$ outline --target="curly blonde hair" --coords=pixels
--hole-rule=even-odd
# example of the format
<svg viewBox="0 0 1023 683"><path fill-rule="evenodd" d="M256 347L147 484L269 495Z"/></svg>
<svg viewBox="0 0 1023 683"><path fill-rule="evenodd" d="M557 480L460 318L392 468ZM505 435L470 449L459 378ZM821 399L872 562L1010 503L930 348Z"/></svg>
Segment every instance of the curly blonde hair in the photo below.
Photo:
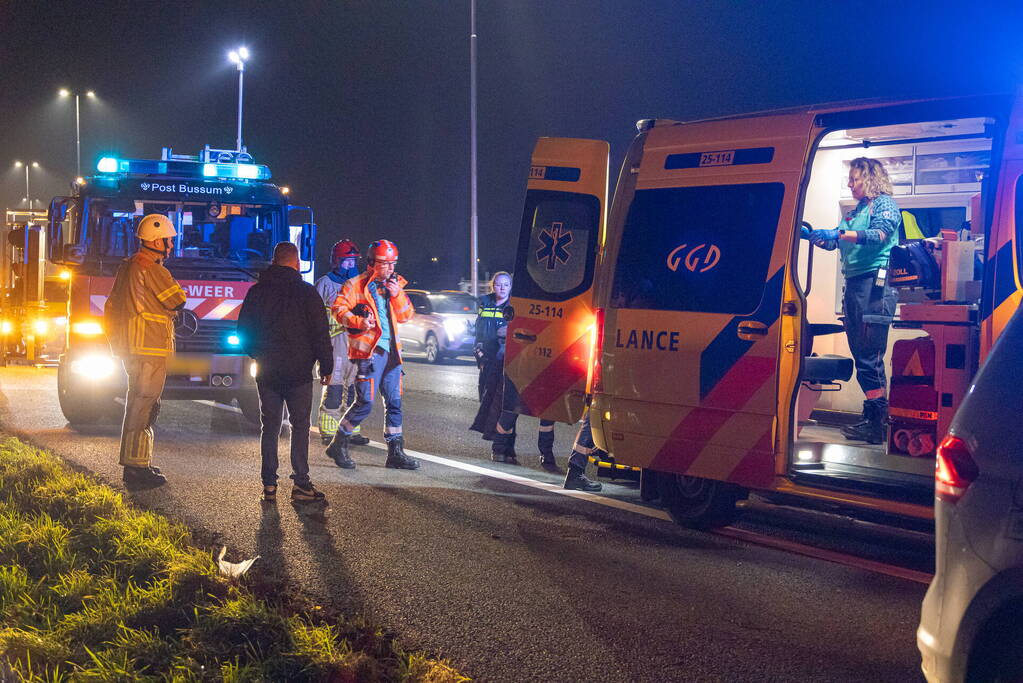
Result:
<svg viewBox="0 0 1023 683"><path fill-rule="evenodd" d="M892 195L894 193L891 181L882 163L876 159L864 157L857 157L850 162L850 175L853 170L858 170L863 181L865 196L870 199L874 199L882 194Z"/></svg>

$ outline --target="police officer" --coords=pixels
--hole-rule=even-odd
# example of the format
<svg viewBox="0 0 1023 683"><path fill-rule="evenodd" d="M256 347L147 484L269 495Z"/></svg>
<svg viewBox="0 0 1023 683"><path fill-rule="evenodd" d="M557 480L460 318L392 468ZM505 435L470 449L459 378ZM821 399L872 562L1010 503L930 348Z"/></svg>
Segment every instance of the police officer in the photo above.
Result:
<svg viewBox="0 0 1023 683"><path fill-rule="evenodd" d="M123 468L123 479L128 486L142 488L158 486L167 481L157 468L152 466L153 442L153 427L159 412L160 400L166 377L166 358L174 349L174 312L183 308L186 302L185 292L161 263L173 250L176 230L167 216L150 213L139 222L136 233L141 242L139 250L119 265L111 293L104 306L105 329L114 355L122 359L128 378L128 384L120 445L119 461Z"/></svg>
<svg viewBox="0 0 1023 683"><path fill-rule="evenodd" d="M476 320L476 339L474 350L480 370L479 385L480 407L470 429L482 433L484 439L492 441L492 460L518 465L515 449L517 413L505 409L518 401L513 384L505 381L503 366L504 362L507 325L504 313L509 303L512 282L510 273L502 271L494 275L491 282L492 293L480 298L481 307ZM541 419L538 436L539 464L548 471L560 472L553 452L554 434L554 421Z"/></svg>
<svg viewBox="0 0 1023 683"><path fill-rule="evenodd" d="M402 361L396 325L408 321L415 311L403 288L407 281L394 272L398 257L397 247L389 240L379 240L369 245L366 271L344 283L332 307L334 317L347 329L349 358L357 364L355 403L345 412L338 429L326 452L340 468L353 469L356 465L347 451L355 430L370 413L377 389L381 394L385 409L385 426L384 435L388 450L386 467L412 470L420 468L419 462L405 453L403 447L401 396Z"/></svg>
<svg viewBox="0 0 1023 683"><path fill-rule="evenodd" d="M315 287L325 305L334 356L334 370L330 377L328 385L324 387L319 408L318 427L323 444L329 444L337 430L342 413L354 400L354 384L357 366L348 357L348 341L344 328L332 315L331 308L345 281L358 275L357 262L361 252L351 239L343 239L333 245L331 255L332 270L316 281ZM349 441L353 445L364 445L369 443L369 439L361 435L361 427L357 427Z"/></svg>

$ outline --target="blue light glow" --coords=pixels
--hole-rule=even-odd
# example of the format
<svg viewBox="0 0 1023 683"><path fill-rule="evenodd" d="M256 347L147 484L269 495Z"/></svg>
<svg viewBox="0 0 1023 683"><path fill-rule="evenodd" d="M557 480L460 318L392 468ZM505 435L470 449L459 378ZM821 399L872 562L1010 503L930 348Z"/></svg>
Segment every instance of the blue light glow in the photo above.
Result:
<svg viewBox="0 0 1023 683"><path fill-rule="evenodd" d="M233 346L236 346L240 345L240 337L234 334L227 337L227 343Z"/></svg>
<svg viewBox="0 0 1023 683"><path fill-rule="evenodd" d="M97 171L105 173L113 173L118 171L118 159L111 157L102 157L97 164Z"/></svg>

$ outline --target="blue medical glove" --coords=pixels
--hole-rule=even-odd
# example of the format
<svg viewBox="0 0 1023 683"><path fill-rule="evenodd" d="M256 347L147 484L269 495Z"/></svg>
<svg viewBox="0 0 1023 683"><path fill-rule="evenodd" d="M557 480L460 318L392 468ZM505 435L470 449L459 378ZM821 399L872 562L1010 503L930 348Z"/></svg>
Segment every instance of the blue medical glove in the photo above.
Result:
<svg viewBox="0 0 1023 683"><path fill-rule="evenodd" d="M801 229L800 238L803 239L810 239L811 231L806 225L802 225L800 229Z"/></svg>
<svg viewBox="0 0 1023 683"><path fill-rule="evenodd" d="M822 247L829 242L834 241L839 239L839 231L836 229L831 229L827 230L813 230L810 234L809 239L815 246Z"/></svg>

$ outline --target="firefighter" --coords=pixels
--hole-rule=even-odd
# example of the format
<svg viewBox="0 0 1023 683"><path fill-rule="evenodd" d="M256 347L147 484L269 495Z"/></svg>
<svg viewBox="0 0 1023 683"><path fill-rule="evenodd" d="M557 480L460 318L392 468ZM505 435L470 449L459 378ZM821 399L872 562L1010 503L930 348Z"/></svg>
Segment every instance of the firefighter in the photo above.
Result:
<svg viewBox="0 0 1023 683"><path fill-rule="evenodd" d="M111 293L104 306L105 329L114 355L122 359L128 378L128 384L120 445L119 461L123 468L123 479L128 486L142 488L162 485L167 480L152 463L153 445L153 426L159 413L160 399L166 377L166 358L174 349L174 314L186 305L186 293L161 263L173 250L176 231L171 221L165 215L149 214L139 222L136 233L142 245L136 253L122 262L117 271Z"/></svg>
<svg viewBox="0 0 1023 683"><path fill-rule="evenodd" d="M361 252L351 239L343 239L333 245L331 253L332 270L318 280L315 285L317 291L325 305L334 356L334 370L329 379L329 385L324 387L319 408L318 427L323 444L329 444L337 430L342 413L354 400L354 386L356 366L348 357L348 341L343 326L332 316L331 307L346 280L358 276L357 261ZM361 435L361 427L357 427L348 443L355 445L369 444L369 439Z"/></svg>
<svg viewBox="0 0 1023 683"><path fill-rule="evenodd" d="M480 370L479 387L480 407L470 429L482 433L485 440L491 440L492 459L496 462L518 464L515 449L517 413L503 409L512 406L519 401L513 384L506 381L503 369L507 328L505 310L509 303L512 281L510 273L502 271L494 275L491 282L493 293L480 298L481 307L476 320L476 339L474 351ZM539 463L544 469L553 472L560 472L553 452L554 436L554 421L540 420L538 437Z"/></svg>
<svg viewBox="0 0 1023 683"><path fill-rule="evenodd" d="M366 271L344 283L332 307L333 316L346 328L348 336L348 357L357 364L356 385L356 400L343 415L338 429L326 452L340 468L352 469L356 466L348 451L354 431L371 412L375 394L378 388L385 406L385 423L384 436L388 451L385 467L412 470L420 468L419 462L405 453L403 447L401 396L402 363L397 325L406 322L412 317L414 309L403 288L407 281L395 272L398 255L397 247L389 240L379 240L369 245Z"/></svg>

